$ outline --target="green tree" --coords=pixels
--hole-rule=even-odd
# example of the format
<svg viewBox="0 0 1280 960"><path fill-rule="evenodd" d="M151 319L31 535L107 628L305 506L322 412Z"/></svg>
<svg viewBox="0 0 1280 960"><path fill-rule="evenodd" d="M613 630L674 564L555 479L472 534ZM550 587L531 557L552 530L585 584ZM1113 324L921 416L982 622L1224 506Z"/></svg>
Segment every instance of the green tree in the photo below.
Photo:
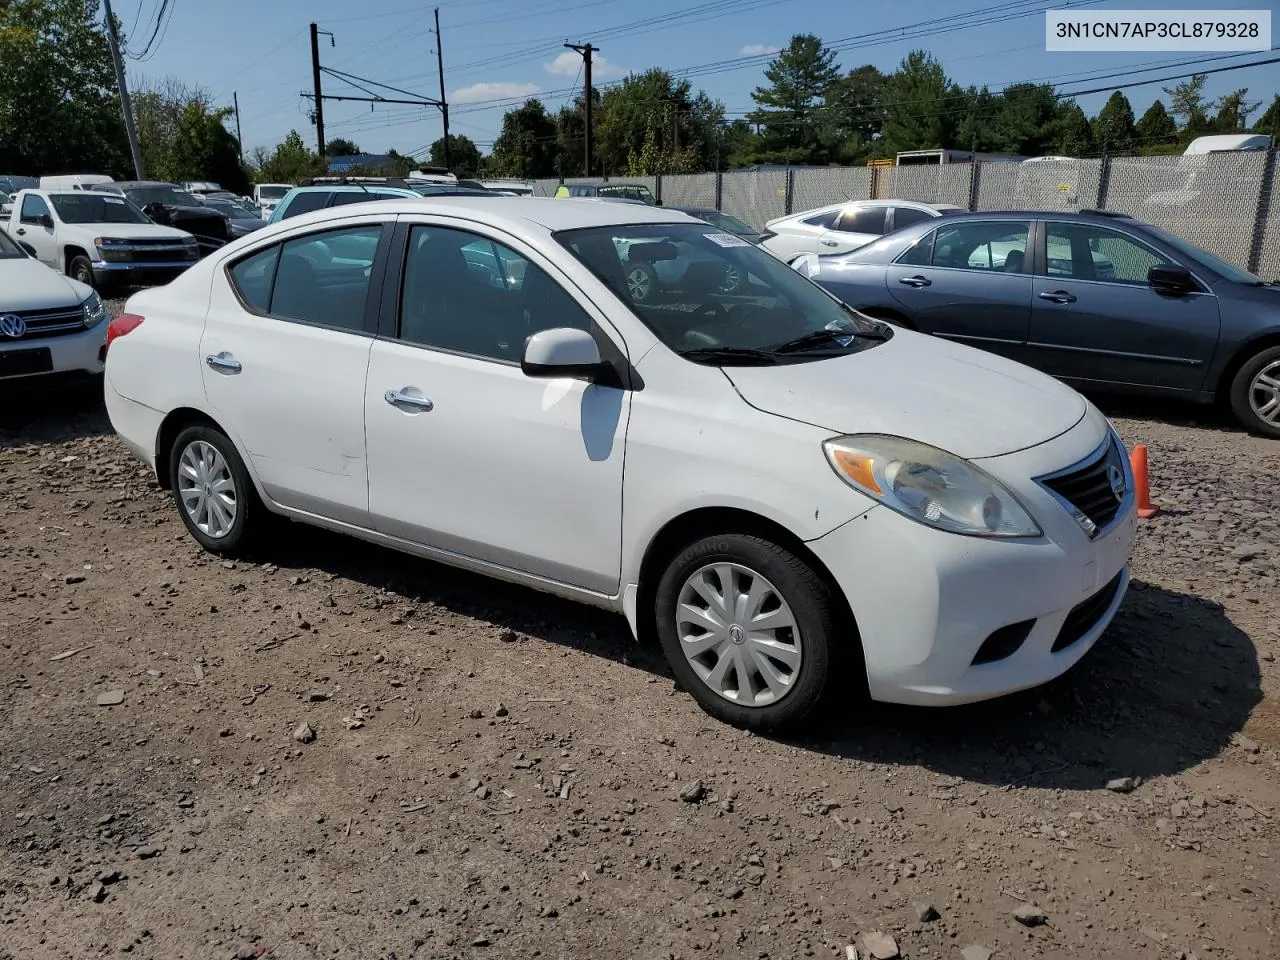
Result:
<svg viewBox="0 0 1280 960"><path fill-rule="evenodd" d="M642 73L630 75L603 94L597 135L598 155L609 173L623 172L633 176L688 172L710 168L715 164L716 127L723 119L723 106L700 93L695 94L688 80L676 80L665 70L654 68Z"/></svg>
<svg viewBox="0 0 1280 960"><path fill-rule="evenodd" d="M462 135L449 134L449 157L453 172L462 177L474 177L479 168L481 157L480 151L471 139ZM445 141L443 137L430 144L429 165L439 167L445 167Z"/></svg>
<svg viewBox="0 0 1280 960"><path fill-rule="evenodd" d="M1017 83L1005 87L998 98L994 115L991 119L993 146L1000 152L1031 156L1039 156L1047 153L1054 138L1059 117L1059 105L1050 84Z"/></svg>
<svg viewBox="0 0 1280 960"><path fill-rule="evenodd" d="M239 158L240 146L225 126L233 113L232 109L215 107L210 94L201 88L189 86L179 79L168 77L156 82L147 81L139 86L132 99L147 176L172 182L207 179L213 180L238 193L247 193L248 177Z"/></svg>
<svg viewBox="0 0 1280 960"><path fill-rule="evenodd" d="M1203 91L1207 80L1207 74L1197 74L1171 88L1161 88L1170 98L1169 112L1182 124L1184 134L1196 135L1208 126L1207 113L1211 105L1205 100Z"/></svg>
<svg viewBox="0 0 1280 960"><path fill-rule="evenodd" d="M903 151L946 147L952 145L957 116L964 107L964 94L947 77L941 64L926 51L918 50L908 54L888 80L884 107L883 136L888 155Z"/></svg>
<svg viewBox="0 0 1280 960"><path fill-rule="evenodd" d="M0 166L22 175L93 171L118 176L131 176L131 166L108 45L99 23L98 0L6 0L0 3Z"/></svg>
<svg viewBox="0 0 1280 960"><path fill-rule="evenodd" d="M1254 133L1268 134L1275 138L1280 139L1280 94L1277 94L1267 109L1258 119L1252 129Z"/></svg>
<svg viewBox="0 0 1280 960"><path fill-rule="evenodd" d="M1168 147L1177 143L1178 137L1177 126L1160 99L1156 99L1135 125L1135 133L1139 149L1149 152L1159 152Z"/></svg>
<svg viewBox="0 0 1280 960"><path fill-rule="evenodd" d="M296 183L306 178L323 175L327 170L327 163L313 151L307 147L299 133L292 129L282 142L277 145L269 157L259 165L257 178L259 182Z"/></svg>
<svg viewBox="0 0 1280 960"><path fill-rule="evenodd" d="M503 118L501 131L493 146L492 157L496 175L541 178L556 176L557 134L555 122L539 99L529 99L520 107L506 113Z"/></svg>
<svg viewBox="0 0 1280 960"><path fill-rule="evenodd" d="M1132 151L1136 135L1133 110L1126 96L1120 91L1114 91L1093 122L1094 136L1100 149L1110 154L1124 154Z"/></svg>
<svg viewBox="0 0 1280 960"><path fill-rule="evenodd" d="M331 157L344 156L355 156L360 155L362 151L359 146L349 139L343 138L334 138L326 143L325 148L326 155Z"/></svg>
<svg viewBox="0 0 1280 960"><path fill-rule="evenodd" d="M1001 107L1000 95L992 94L985 85L981 89L971 86L957 94L959 119L952 136L952 143L956 148L978 152L989 152L997 149L997 141L993 118Z"/></svg>
<svg viewBox="0 0 1280 960"><path fill-rule="evenodd" d="M1248 129L1248 116L1259 108L1260 101L1246 102L1247 88L1240 88L1224 96L1214 103L1219 108L1211 123L1215 132L1225 134L1242 132Z"/></svg>
<svg viewBox="0 0 1280 960"><path fill-rule="evenodd" d="M762 125L766 150L779 154L789 162L819 163L827 160L819 129L828 90L840 77L835 52L823 46L819 38L808 33L792 36L789 45L764 69L769 86L756 88L751 95L758 107L746 116L749 122Z"/></svg>
<svg viewBox="0 0 1280 960"><path fill-rule="evenodd" d="M556 135L556 161L558 174L565 176L584 174L585 146L585 96L580 92L572 103L562 107L555 117ZM603 105L601 92L598 87L593 87L592 96L593 152L591 175L595 176L619 171L626 158L617 163L612 163L599 141L602 122Z"/></svg>
<svg viewBox="0 0 1280 960"><path fill-rule="evenodd" d="M1088 118L1081 107L1072 100L1061 104L1058 117L1054 126L1052 149L1053 154L1080 157L1094 153L1096 148L1091 125Z"/></svg>
<svg viewBox="0 0 1280 960"><path fill-rule="evenodd" d="M884 97L887 79L876 66L867 64L849 72L829 85L824 96L823 121L819 129L824 146L831 159L846 163L857 163L865 161L873 151L876 138L880 135L882 125L881 102Z"/></svg>

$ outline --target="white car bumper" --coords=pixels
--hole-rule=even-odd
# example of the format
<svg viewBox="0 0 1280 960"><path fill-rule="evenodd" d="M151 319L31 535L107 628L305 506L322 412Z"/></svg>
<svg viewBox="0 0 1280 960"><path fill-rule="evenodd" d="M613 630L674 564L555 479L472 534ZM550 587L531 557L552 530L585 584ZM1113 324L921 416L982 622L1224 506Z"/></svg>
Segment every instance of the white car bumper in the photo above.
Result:
<svg viewBox="0 0 1280 960"><path fill-rule="evenodd" d="M872 699L922 705L958 704L986 699L1043 684L1071 668L1097 641L1119 609L1129 582L1127 565L1135 539L1136 523L1132 476L1125 466L1126 494L1114 518L1092 540L1051 492L1028 480L1086 460L1099 446L1097 426L1090 419L1046 445L979 463L1013 489L1044 530L1044 537L1018 540L959 536L926 527L881 505L808 545L842 586L859 627Z"/></svg>
<svg viewBox="0 0 1280 960"><path fill-rule="evenodd" d="M103 352L107 326L105 322L76 333L28 339L6 341L0 338L0 382L58 374L80 373L95 375L103 373Z"/></svg>
<svg viewBox="0 0 1280 960"><path fill-rule="evenodd" d="M108 373L104 380L104 401L112 427L131 452L152 470L156 469L156 446L165 415L161 412L120 395L115 388Z"/></svg>

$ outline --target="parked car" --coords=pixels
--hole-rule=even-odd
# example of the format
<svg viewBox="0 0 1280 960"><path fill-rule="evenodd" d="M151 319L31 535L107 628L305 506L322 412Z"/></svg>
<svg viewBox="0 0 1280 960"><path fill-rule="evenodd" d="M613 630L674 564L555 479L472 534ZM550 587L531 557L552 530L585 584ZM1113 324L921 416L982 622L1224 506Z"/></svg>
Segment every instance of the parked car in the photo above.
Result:
<svg viewBox="0 0 1280 960"><path fill-rule="evenodd" d="M281 199L293 188L293 184L279 184L267 183L254 186L253 191L253 200L260 210L264 220L269 219Z"/></svg>
<svg viewBox="0 0 1280 960"><path fill-rule="evenodd" d="M100 185L97 189L116 192L126 197L156 223L181 229L197 238L202 256L226 244L233 236L229 218L224 214L208 207L191 194L171 184L157 181L123 181Z"/></svg>
<svg viewBox="0 0 1280 960"><path fill-rule="evenodd" d="M261 217L257 209L232 196L224 197L213 194L205 194L198 197L199 201L206 206L228 218L231 238L236 239L265 226L266 222Z"/></svg>
<svg viewBox="0 0 1280 960"><path fill-rule="evenodd" d="M1199 402L1227 401L1240 421L1257 433L1280 438L1280 289L1166 231L1125 216L1084 210L1080 213L979 213L949 217L942 223L925 221L841 257L817 257L804 266L809 276L848 305L871 316L1005 355L1081 387L1180 397Z"/></svg>
<svg viewBox="0 0 1280 960"><path fill-rule="evenodd" d="M601 197L622 198L641 202L651 206L656 205L656 201L649 187L643 184L621 183L606 183L604 184L560 184L555 193L556 198Z"/></svg>
<svg viewBox="0 0 1280 960"><path fill-rule="evenodd" d="M860 200L831 205L771 220L766 223L762 245L781 260L790 263L803 254L844 253L869 243L888 233L920 221L963 212L963 208L942 204L928 204L902 200Z"/></svg>
<svg viewBox="0 0 1280 960"><path fill-rule="evenodd" d="M623 204L564 203L548 198L394 199L315 212L273 225L207 258L169 286L135 294L110 325L104 396L114 429L171 492L187 532L208 551L235 556L268 531L274 513L623 613L636 634L656 632L680 684L717 718L760 729L798 723L824 696L935 704L979 700L1048 681L1076 663L1102 634L1124 597L1135 527L1133 487L1123 446L1103 415L1068 386L1004 359L858 316L764 251L681 214ZM651 303L631 299L621 251L667 243L691 276L680 298ZM518 267L519 281L495 282L485 264ZM720 292L728 264L746 278L737 293Z"/></svg>
<svg viewBox="0 0 1280 960"><path fill-rule="evenodd" d="M535 191L534 185L531 181L514 178L494 178L480 181L480 185L487 189L504 193L510 193L521 196L533 196Z"/></svg>
<svg viewBox="0 0 1280 960"><path fill-rule="evenodd" d="M13 207L13 198L8 192L0 191L0 216L6 217L12 213Z"/></svg>
<svg viewBox="0 0 1280 960"><path fill-rule="evenodd" d="M178 185L180 189L190 194L195 195L225 192L219 183L208 181L188 181Z"/></svg>
<svg viewBox="0 0 1280 960"><path fill-rule="evenodd" d="M113 177L101 174L66 174L45 176L39 178L38 189L51 190L95 190L103 185L113 183Z"/></svg>
<svg viewBox="0 0 1280 960"><path fill-rule="evenodd" d="M0 229L0 381L55 375L101 375L108 312L100 297L92 288L62 275L35 259L4 231Z"/></svg>
<svg viewBox="0 0 1280 960"><path fill-rule="evenodd" d="M677 206L669 208L707 222L732 235L740 237L752 243L761 243L764 238L764 234L751 228L748 224L737 218L711 208Z"/></svg>
<svg viewBox="0 0 1280 960"><path fill-rule="evenodd" d="M366 185L335 183L331 185L306 185L291 188L277 204L267 222L273 224L292 217L324 208L366 202L372 200L383 200L397 198L418 198L419 194L405 187L382 186L372 187Z"/></svg>
<svg viewBox="0 0 1280 960"><path fill-rule="evenodd" d="M39 187L39 178L10 174L6 175L0 175L0 190L10 194L14 194L23 189L35 189Z"/></svg>
<svg viewBox="0 0 1280 960"><path fill-rule="evenodd" d="M155 224L143 211L119 194L66 189L61 191L20 190L5 229L34 258L86 285L97 288L167 282L199 259L199 246L194 236L181 230Z"/></svg>

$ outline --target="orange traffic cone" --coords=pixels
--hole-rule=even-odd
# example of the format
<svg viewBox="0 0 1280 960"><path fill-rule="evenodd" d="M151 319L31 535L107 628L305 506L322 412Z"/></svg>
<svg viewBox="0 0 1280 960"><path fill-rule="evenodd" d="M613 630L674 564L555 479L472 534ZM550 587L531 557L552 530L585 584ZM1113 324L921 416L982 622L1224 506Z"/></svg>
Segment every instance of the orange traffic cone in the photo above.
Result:
<svg viewBox="0 0 1280 960"><path fill-rule="evenodd" d="M1149 519L1159 514L1159 508L1152 505L1150 500L1148 466L1148 451L1145 444L1137 444L1130 455L1131 467L1136 487L1137 505L1138 516L1143 519Z"/></svg>

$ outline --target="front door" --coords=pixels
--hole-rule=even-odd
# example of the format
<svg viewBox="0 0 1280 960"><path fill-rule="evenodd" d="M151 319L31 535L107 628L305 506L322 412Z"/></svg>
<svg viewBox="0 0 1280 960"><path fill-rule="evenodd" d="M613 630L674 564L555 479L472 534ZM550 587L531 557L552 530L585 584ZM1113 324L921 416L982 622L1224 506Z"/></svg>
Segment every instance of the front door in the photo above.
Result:
<svg viewBox="0 0 1280 960"><path fill-rule="evenodd" d="M888 293L900 304L909 320L922 332L943 337L1022 361L1030 322L1032 285L1028 252L1031 224L1027 221L950 221L923 237L885 270Z"/></svg>
<svg viewBox="0 0 1280 960"><path fill-rule="evenodd" d="M53 227L40 222L42 218L52 216L49 206L41 196L29 193L23 197L19 215L20 223L16 230L16 239L30 249L40 261L62 272L64 265L59 262L56 238Z"/></svg>
<svg viewBox="0 0 1280 960"><path fill-rule="evenodd" d="M371 512L374 524L382 532L456 554L607 595L616 595L620 578L623 452L631 395L626 391L570 379L543 380L525 377L519 364L526 338L539 330L567 326L591 330L599 338L608 337L577 297L562 286L549 264L530 252L467 230L418 222L406 232L402 297L394 339L378 340L372 348L365 401Z"/></svg>
<svg viewBox="0 0 1280 960"><path fill-rule="evenodd" d="M1183 391L1200 390L1219 335L1219 300L1208 290L1173 296L1157 293L1146 281L1151 266L1171 263L1170 259L1139 239L1104 225L1046 221L1040 275L1036 276L1027 362L1046 372L1084 386L1151 386Z"/></svg>
<svg viewBox="0 0 1280 960"><path fill-rule="evenodd" d="M215 283L201 344L200 359L206 394L215 416L237 435L269 497L280 504L362 527L370 527L363 423L365 380L377 304L368 297L384 226L367 215L350 224L293 238L232 262L229 284Z"/></svg>

